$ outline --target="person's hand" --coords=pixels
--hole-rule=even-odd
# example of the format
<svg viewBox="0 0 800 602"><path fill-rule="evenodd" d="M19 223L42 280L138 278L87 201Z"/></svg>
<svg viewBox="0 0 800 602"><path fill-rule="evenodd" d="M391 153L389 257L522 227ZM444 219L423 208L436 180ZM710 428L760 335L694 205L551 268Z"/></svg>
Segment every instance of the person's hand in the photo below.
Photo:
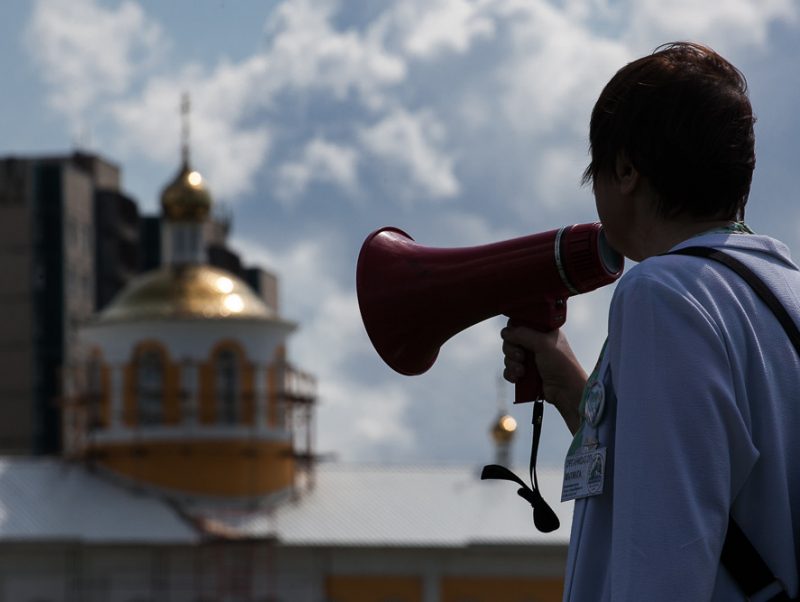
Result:
<svg viewBox="0 0 800 602"><path fill-rule="evenodd" d="M509 326L500 332L504 342L502 348L505 359L504 378L514 384L529 370L532 355L542 380L544 398L558 409L571 432L575 433L580 423L578 408L583 391L587 381L587 375L577 360L564 334L558 329L544 333L522 326Z"/></svg>

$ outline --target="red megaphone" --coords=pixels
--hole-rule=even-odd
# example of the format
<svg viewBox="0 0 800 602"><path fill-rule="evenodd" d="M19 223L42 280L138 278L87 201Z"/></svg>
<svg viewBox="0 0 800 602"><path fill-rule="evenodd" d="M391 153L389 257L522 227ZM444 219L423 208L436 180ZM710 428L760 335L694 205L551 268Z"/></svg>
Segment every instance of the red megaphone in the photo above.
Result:
<svg viewBox="0 0 800 602"><path fill-rule="evenodd" d="M623 270L623 257L609 246L600 224L591 222L486 245L460 248L430 248L418 244L402 230L389 226L369 234L361 249L357 267L357 294L365 328L380 357L394 370L405 375L420 375L432 366L442 345L461 330L496 315L506 315L516 323L545 332L561 326L566 320L566 301L569 296L590 291L615 281ZM541 380L534 363L530 362L525 378L516 384L515 403L537 400L542 397Z"/></svg>

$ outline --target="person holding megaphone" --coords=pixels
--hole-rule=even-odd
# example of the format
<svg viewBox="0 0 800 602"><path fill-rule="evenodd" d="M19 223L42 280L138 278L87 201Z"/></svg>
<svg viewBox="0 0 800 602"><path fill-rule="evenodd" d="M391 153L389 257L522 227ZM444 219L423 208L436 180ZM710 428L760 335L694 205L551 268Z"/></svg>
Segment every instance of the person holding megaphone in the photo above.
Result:
<svg viewBox="0 0 800 602"><path fill-rule="evenodd" d="M610 246L637 264L619 280L610 307L607 340L591 375L584 373L562 331L539 332L526 326L510 325L502 332L506 379L514 383L525 375L525 354L533 354L546 400L558 408L574 438L566 457L562 501L575 500L564 596L565 601L683 601L788 600L797 597L800 532L800 336L800 271L781 242L753 232L743 221L755 162L753 115L743 74L708 46L673 42L621 68L604 88L592 112L590 127L591 162L583 177L593 188L598 213Z"/></svg>

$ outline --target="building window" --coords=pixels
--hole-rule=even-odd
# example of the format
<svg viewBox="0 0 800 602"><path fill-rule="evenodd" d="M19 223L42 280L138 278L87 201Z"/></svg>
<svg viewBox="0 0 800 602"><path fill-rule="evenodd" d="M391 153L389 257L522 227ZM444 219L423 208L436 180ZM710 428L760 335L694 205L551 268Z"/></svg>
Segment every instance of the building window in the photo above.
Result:
<svg viewBox="0 0 800 602"><path fill-rule="evenodd" d="M187 423L195 423L197 416L197 401L196 397L197 383L197 368L195 364L188 360L184 360L181 367L180 407L183 421Z"/></svg>
<svg viewBox="0 0 800 602"><path fill-rule="evenodd" d="M216 395L219 409L218 419L221 424L237 424L239 420L239 389L240 385L238 356L232 349L223 349L217 354L215 369Z"/></svg>
<svg viewBox="0 0 800 602"><path fill-rule="evenodd" d="M138 412L138 423L143 426L163 423L163 397L164 367L161 354L153 350L147 350L140 354L137 361L137 390Z"/></svg>

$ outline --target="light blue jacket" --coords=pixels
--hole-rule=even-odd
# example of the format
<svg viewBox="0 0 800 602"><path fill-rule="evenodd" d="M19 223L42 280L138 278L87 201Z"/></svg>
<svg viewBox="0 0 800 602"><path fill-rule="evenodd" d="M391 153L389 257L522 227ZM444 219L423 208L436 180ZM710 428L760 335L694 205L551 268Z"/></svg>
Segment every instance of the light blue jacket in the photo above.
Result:
<svg viewBox="0 0 800 602"><path fill-rule="evenodd" d="M608 450L603 494L575 502L564 599L573 602L737 601L746 599L718 561L730 512L792 595L797 595L800 546L800 359L772 313L737 274L711 260L680 256L661 256L647 259L630 270L619 282L610 308L608 344L597 372L606 389L605 413L595 429L584 424L577 437L596 437ZM675 247L698 245L717 247L737 257L764 279L800 326L800 272L783 244L766 236L722 233L699 236Z"/></svg>

